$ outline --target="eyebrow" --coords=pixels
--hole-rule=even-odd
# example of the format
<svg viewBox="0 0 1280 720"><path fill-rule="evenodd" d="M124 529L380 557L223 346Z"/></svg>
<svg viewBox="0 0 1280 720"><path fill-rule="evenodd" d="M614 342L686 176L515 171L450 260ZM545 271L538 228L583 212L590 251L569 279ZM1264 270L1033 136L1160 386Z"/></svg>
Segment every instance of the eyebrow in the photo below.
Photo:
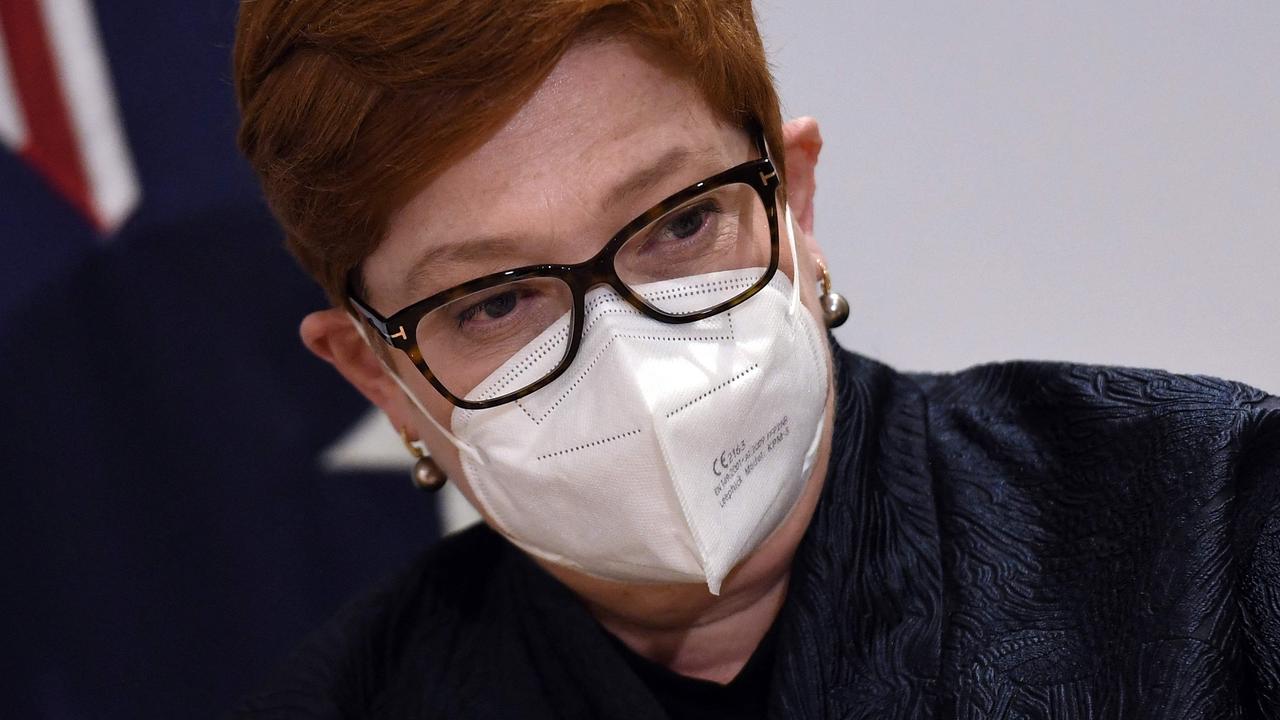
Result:
<svg viewBox="0 0 1280 720"><path fill-rule="evenodd" d="M448 242L425 250L410 266L404 277L404 286L408 291L423 288L432 274L450 268L490 260L497 254L513 253L528 243L529 239L516 236L495 235ZM610 188L601 198L602 205L623 202L660 184L665 179L687 168L695 162L710 163L720 158L716 152L702 150L694 150L684 146L677 146L669 149L648 163L641 166Z"/></svg>
<svg viewBox="0 0 1280 720"><path fill-rule="evenodd" d="M427 286L431 275L450 268L474 264L491 259L496 255L515 252L523 243L519 238L503 236L492 236L447 243L427 249L414 261L405 275L404 286L407 290L419 290ZM436 288L437 292L447 288Z"/></svg>
<svg viewBox="0 0 1280 720"><path fill-rule="evenodd" d="M696 161L708 161L719 158L716 153L704 150L698 151L682 146L676 146L668 150L646 165L643 165L612 187L604 197L606 201L613 201L634 196L657 185L664 179L686 168Z"/></svg>

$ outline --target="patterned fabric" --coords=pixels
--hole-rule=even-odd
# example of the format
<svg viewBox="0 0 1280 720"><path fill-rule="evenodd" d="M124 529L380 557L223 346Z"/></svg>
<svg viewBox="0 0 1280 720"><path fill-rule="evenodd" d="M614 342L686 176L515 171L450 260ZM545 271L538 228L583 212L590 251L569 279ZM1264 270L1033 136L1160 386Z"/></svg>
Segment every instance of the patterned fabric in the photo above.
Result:
<svg viewBox="0 0 1280 720"><path fill-rule="evenodd" d="M1280 717L1280 400L1238 383L1152 371L1042 363L996 363L953 375L906 375L836 348L837 416L833 454L823 497L794 563L790 593L779 620L770 716L784 718L1177 718ZM240 717L507 718L661 718L663 711L574 597L493 532L478 527L429 550L403 577L345 611L301 649L264 691L242 704Z"/></svg>

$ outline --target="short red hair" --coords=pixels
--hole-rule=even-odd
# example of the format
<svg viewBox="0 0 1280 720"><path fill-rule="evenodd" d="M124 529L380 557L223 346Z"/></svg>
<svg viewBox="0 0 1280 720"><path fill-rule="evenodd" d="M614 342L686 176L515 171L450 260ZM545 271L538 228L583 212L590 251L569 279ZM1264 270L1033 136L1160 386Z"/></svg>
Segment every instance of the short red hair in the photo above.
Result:
<svg viewBox="0 0 1280 720"><path fill-rule="evenodd" d="M259 176L270 207L285 230L290 249L336 305L345 304L347 275L381 243L389 217L450 163L481 144L524 103L574 42L588 32L633 37L659 50L700 89L710 106L727 120L743 126L760 123L771 148L781 148L781 124L777 98L749 0L358 0L245 0L241 3L234 54L236 87L242 118L238 143Z"/></svg>

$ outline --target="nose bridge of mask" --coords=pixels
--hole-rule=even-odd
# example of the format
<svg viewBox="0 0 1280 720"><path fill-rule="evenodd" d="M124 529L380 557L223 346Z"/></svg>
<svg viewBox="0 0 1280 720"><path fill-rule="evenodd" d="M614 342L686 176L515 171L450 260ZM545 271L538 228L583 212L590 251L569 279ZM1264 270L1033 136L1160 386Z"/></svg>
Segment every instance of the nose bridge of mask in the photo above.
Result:
<svg viewBox="0 0 1280 720"><path fill-rule="evenodd" d="M604 286L593 289L586 297L580 345L571 366L554 382L517 402L522 416L529 421L531 431L561 411L582 412L586 406L607 414L611 398L626 397L643 403L651 412L673 384L690 381L689 366L702 366L706 374L694 381L705 379L724 355L725 341L732 341L732 319L724 313L689 324L667 324L656 321L640 312L611 288ZM554 344L567 341L568 316L559 322L563 329L554 326L530 343L477 387L478 397L495 396L552 369L563 351ZM665 309L674 313L692 309L724 287L749 287L757 270L747 270L716 273L717 279L696 284L702 287L691 290L688 279L651 283L634 289L649 300L662 300ZM458 410L454 414L453 425L462 435L471 422L488 411ZM600 396L585 406L572 398L583 394ZM596 376L607 376L609 380L601 385ZM689 352L675 352L678 343Z"/></svg>
<svg viewBox="0 0 1280 720"><path fill-rule="evenodd" d="M374 354L386 372L419 411L459 452L469 456L477 463L484 464L485 458L481 449L466 442L457 437L440 423L430 414L417 396L394 369L375 350ZM366 343L371 342L365 325L352 315L347 316Z"/></svg>

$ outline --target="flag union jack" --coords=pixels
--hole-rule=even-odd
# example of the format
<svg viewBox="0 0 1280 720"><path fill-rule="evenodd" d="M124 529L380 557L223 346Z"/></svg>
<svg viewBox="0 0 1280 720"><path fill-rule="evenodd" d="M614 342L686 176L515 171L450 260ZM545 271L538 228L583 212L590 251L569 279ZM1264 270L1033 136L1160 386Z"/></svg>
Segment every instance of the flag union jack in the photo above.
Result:
<svg viewBox="0 0 1280 720"><path fill-rule="evenodd" d="M25 160L70 206L74 208L106 238L135 210L142 194L119 114L107 62L90 0L0 0L0 143Z"/></svg>

